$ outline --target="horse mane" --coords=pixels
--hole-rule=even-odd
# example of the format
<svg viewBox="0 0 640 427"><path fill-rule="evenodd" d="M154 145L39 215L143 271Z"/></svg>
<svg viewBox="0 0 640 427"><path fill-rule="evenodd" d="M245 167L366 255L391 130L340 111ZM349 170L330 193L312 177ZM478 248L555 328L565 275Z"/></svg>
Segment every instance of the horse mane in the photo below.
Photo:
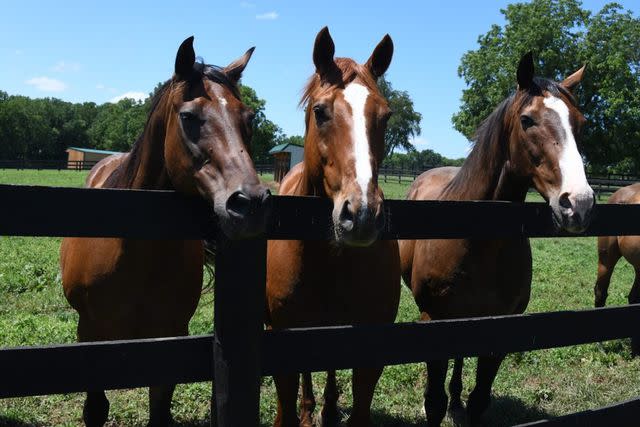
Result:
<svg viewBox="0 0 640 427"><path fill-rule="evenodd" d="M508 133L513 119L512 115L516 113L531 102L535 96L539 96L545 91L556 97L567 99L571 104L576 107L576 99L570 91L560 84L550 79L535 77L532 86L526 91L517 91L511 94L499 104L491 114L479 125L472 139L473 148L457 174L445 187L442 192L445 198L453 197L464 192L469 186L476 186L478 182L484 182L488 180L492 185L496 186L500 176L501 168L508 154ZM486 175L478 177L478 173Z"/></svg>
<svg viewBox="0 0 640 427"><path fill-rule="evenodd" d="M128 158L117 168L113 172L105 181L105 187L110 188L131 188L134 180L140 167L144 146L145 136L150 129L152 116L165 98L166 93L176 85L183 84L190 85L205 78L211 81L222 85L229 89L236 98L240 99L239 87L227 76L222 67L210 64L205 64L200 57L193 65L193 71L186 81L176 81L174 77L164 82L151 101L151 107L143 130L134 143L128 155Z"/></svg>
<svg viewBox="0 0 640 427"><path fill-rule="evenodd" d="M343 88L356 79L360 80L369 90L379 92L377 84L374 78L365 66L357 63L350 58L335 58L334 62L337 67L327 77L321 78L316 72L311 76L304 88L302 97L298 105L303 108L308 107L309 102L317 92L330 90L336 88Z"/></svg>

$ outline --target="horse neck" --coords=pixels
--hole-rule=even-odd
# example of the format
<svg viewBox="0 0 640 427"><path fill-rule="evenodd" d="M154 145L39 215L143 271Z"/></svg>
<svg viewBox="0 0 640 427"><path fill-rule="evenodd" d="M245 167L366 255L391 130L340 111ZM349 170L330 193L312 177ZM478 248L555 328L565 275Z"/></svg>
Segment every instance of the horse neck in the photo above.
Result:
<svg viewBox="0 0 640 427"><path fill-rule="evenodd" d="M451 200L485 200L524 201L531 182L530 178L520 176L514 172L511 164L508 159L508 147L510 134L509 129L504 129L488 141L478 141L461 168L454 178L443 191L444 198Z"/></svg>
<svg viewBox="0 0 640 427"><path fill-rule="evenodd" d="M168 102L159 101L158 106L151 114L140 140L129 159L132 164L124 166L129 169L128 178L128 184L129 188L141 189L173 189L165 166L164 155L164 143L166 135L166 130Z"/></svg>

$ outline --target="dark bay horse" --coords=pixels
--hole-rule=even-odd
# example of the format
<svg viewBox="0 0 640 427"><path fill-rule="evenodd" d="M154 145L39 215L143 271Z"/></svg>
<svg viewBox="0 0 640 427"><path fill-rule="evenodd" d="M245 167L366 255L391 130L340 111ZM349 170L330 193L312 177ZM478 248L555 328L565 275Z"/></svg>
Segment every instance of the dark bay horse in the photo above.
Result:
<svg viewBox="0 0 640 427"><path fill-rule="evenodd" d="M598 241L598 263L597 278L594 290L596 307L602 307L606 304L611 277L615 267L620 258L624 257L633 267L635 272L635 278L628 296L629 304L640 303L640 236L599 236ZM607 203L618 204L640 204L640 183L618 189L609 199ZM632 353L636 356L640 355L640 341L636 338L632 338Z"/></svg>
<svg viewBox="0 0 640 427"><path fill-rule="evenodd" d="M388 69L393 53L392 39L387 35L379 43L366 63L361 65L348 58L334 58L335 46L326 26L316 37L313 54L316 71L307 84L301 104L306 106L305 160L290 171L281 183L280 194L301 196L310 195L329 198L333 201L333 241L269 241L267 275L268 326L275 328L393 322L397 312L400 289L400 271L398 250L396 241L375 241L384 222L382 206L383 195L378 185L378 169L384 154L384 135L387 121L391 113L375 82ZM303 374L303 391L300 418L296 407L299 385L299 374L274 377L279 401L275 426L312 425L312 415L315 405L310 374ZM370 426L370 407L377 382L383 368L353 370L353 408L349 421L350 426ZM334 370L327 376L322 413L323 424L330 425L339 421L337 405L338 393ZM304 358L306 349L300 349L299 357Z"/></svg>
<svg viewBox="0 0 640 427"><path fill-rule="evenodd" d="M555 225L569 232L580 232L587 226L594 201L593 192L586 180L582 159L576 147L576 140L584 120L574 101L571 90L582 78L584 67L559 83L534 76L532 55L527 53L520 61L517 72L518 90L500 104L477 130L473 149L461 168L439 168L423 173L412 185L408 194L409 200L501 200L523 202L531 183L551 206ZM529 239L493 240L400 240L400 253L403 278L411 290L424 320L522 313L526 309L530 294L532 263ZM449 388L451 401L450 409L455 420L476 424L489 404L492 384L504 356L479 357L475 387L469 398L466 415L461 402L462 380L462 359L456 360ZM428 426L439 426L446 413L447 397L444 387L448 361L427 361L428 383L425 393L425 408Z"/></svg>
<svg viewBox="0 0 640 427"><path fill-rule="evenodd" d="M237 84L252 53L253 49L224 69L196 62L192 36L183 42L177 53L174 76L164 84L154 100L144 131L129 153L110 157L97 164L87 178L86 186L98 188L169 189L204 198L212 205L224 233L232 238L259 233L264 227L263 205L269 193L257 177L248 150L251 133L252 112L240 100ZM187 335L189 321L197 307L201 292L203 273L203 242L199 240L178 241L166 240L151 241L114 238L64 238L61 247L61 264L64 293L69 303L79 312L78 337L80 341L114 340ZM167 425L170 421L170 407L174 386L150 387L150 425ZM102 389L88 392L82 417L87 426L101 426L107 421L109 404Z"/></svg>

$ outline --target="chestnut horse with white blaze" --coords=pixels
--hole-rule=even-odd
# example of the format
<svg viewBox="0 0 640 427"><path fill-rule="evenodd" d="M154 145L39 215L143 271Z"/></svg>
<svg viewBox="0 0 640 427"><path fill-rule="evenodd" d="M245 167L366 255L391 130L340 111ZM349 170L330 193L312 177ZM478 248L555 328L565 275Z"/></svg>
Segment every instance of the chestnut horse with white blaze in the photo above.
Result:
<svg viewBox="0 0 640 427"><path fill-rule="evenodd" d="M268 326L274 329L297 327L393 322L397 313L400 289L400 273L397 241L376 241L384 222L382 205L383 195L378 185L378 168L384 156L384 135L387 121L391 114L386 101L379 92L376 81L388 68L393 54L392 39L387 35L379 43L366 63L361 65L348 58L334 58L335 46L326 26L316 37L313 54L316 71L308 83L301 103L306 106L305 160L290 171L281 183L280 194L330 198L333 202L333 226L334 238L330 241L268 241L267 282ZM312 416L315 405L310 373L304 373L301 412L299 418L296 407L299 385L299 374L274 377L278 396L278 411L274 426L312 425ZM348 423L352 426L370 426L370 409L375 387L384 367L369 369L353 368L353 409ZM330 425L339 421L337 405L338 393L334 371L329 371L324 392L324 405L321 413L323 424ZM300 357L305 358L305 349L300 349Z"/></svg>
<svg viewBox="0 0 640 427"><path fill-rule="evenodd" d="M614 269L620 258L624 257L634 268L635 278L628 296L629 304L640 303L640 236L599 236L598 241L598 263L597 278L594 290L596 307L604 307L607 299L610 282ZM640 204L640 182L619 189L609 198L608 203L615 204ZM640 355L640 342L637 337L632 337L632 354L636 356Z"/></svg>
<svg viewBox="0 0 640 427"><path fill-rule="evenodd" d="M594 201L593 192L586 180L583 163L576 144L584 119L577 107L571 91L581 81L584 67L559 83L534 76L533 60L530 52L521 59L517 72L518 87L514 94L505 99L477 130L472 150L461 168L440 168L427 171L417 178L409 190L408 200L499 200L524 202L531 183L550 205L555 225L571 233L582 232L588 224ZM522 313L526 309L530 295L532 261L529 239L457 239L409 240L399 241L403 279L411 289L424 320L458 318ZM457 421L477 423L489 404L492 384L504 356L479 357L474 391L470 394L465 415L461 400L463 359L457 359L449 387L452 417ZM448 361L427 361L428 383L425 393L425 408L428 426L439 426L446 413L447 397L444 387Z"/></svg>
<svg viewBox="0 0 640 427"><path fill-rule="evenodd" d="M221 68L196 62L192 36L183 42L176 56L174 77L164 84L155 97L143 133L132 148L131 152L106 158L94 167L86 181L86 187L176 190L182 193L203 198L212 206L223 232L231 238L255 235L264 230L264 207L270 193L259 181L248 151L251 134L253 112L241 102L237 84L254 48L227 67ZM122 238L64 238L61 247L62 282L66 299L79 313L78 340L84 342L188 335L189 322L199 302L203 276L203 242L199 240L142 240ZM150 425L168 425L171 417L170 408L174 385L149 387ZM88 391L82 418L87 426L101 426L107 421L109 404L103 390Z"/></svg>

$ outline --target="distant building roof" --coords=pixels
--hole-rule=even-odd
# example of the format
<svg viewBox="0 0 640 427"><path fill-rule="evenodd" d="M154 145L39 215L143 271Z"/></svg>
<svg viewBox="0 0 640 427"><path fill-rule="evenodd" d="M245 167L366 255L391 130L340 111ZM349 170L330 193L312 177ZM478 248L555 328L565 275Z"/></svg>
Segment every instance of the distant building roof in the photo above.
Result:
<svg viewBox="0 0 640 427"><path fill-rule="evenodd" d="M304 149L304 147L296 144L290 143L285 143L274 146L268 153L273 154L283 152L290 146L295 147L302 149Z"/></svg>
<svg viewBox="0 0 640 427"><path fill-rule="evenodd" d="M120 154L120 152L104 150L93 149L76 147L68 147L67 151L68 150L73 150L81 152L89 153L102 154Z"/></svg>

